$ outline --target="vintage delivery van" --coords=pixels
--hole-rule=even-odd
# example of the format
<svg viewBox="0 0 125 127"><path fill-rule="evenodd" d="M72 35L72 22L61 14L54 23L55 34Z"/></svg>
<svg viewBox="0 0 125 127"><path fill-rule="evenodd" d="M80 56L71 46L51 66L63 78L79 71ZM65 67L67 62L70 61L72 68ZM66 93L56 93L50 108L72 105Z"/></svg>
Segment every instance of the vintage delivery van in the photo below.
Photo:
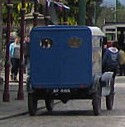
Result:
<svg viewBox="0 0 125 127"><path fill-rule="evenodd" d="M38 100L45 100L45 104L48 111L52 111L54 104L54 100L60 100L64 103L71 99L92 99L93 112L96 116L100 114L101 106L101 97L104 96L106 97L106 103L107 109L112 109L114 96L114 92L113 73L109 72L102 73L102 49L104 33L97 27L77 26L45 26L43 27L39 27L33 28L30 35L31 39L30 48L30 72L27 80L28 96L28 107L30 115L35 115L37 110L37 106Z"/></svg>

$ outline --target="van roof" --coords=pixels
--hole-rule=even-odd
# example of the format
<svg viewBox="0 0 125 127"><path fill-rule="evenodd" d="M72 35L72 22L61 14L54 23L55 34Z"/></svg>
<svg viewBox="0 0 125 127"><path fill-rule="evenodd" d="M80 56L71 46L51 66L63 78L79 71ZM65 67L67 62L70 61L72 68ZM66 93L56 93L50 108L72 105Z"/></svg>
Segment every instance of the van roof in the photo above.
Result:
<svg viewBox="0 0 125 127"><path fill-rule="evenodd" d="M52 28L61 29L70 28L68 29L75 28L89 28L93 36L105 36L105 35L99 27L93 26L74 26L60 25L56 25L58 26L52 25L48 25L50 26L41 26L43 27L39 26L34 28L32 28L36 30L37 29L38 30L42 28L47 29L50 27Z"/></svg>
<svg viewBox="0 0 125 127"><path fill-rule="evenodd" d="M89 26L89 28L91 31L93 36L105 36L105 35L99 27L97 27Z"/></svg>

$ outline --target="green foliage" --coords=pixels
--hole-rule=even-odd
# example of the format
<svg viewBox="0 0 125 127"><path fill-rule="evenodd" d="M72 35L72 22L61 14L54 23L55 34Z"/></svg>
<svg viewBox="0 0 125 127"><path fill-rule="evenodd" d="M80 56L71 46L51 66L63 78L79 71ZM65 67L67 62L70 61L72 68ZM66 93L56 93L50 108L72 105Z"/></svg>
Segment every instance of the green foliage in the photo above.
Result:
<svg viewBox="0 0 125 127"><path fill-rule="evenodd" d="M101 9L100 8L100 4L104 1L102 0L86 0L86 18L85 16L86 21L86 25L95 25L96 23L97 18L99 15ZM70 12L69 15L70 19L74 19L75 21L73 22L77 22L78 20L78 10L79 12L78 5L78 0L73 0L75 1L71 0L67 0L68 6L70 6L71 10L70 8Z"/></svg>
<svg viewBox="0 0 125 127"><path fill-rule="evenodd" d="M77 23L75 19L76 18L70 17L68 17L68 21L69 25L77 25Z"/></svg>
<svg viewBox="0 0 125 127"><path fill-rule="evenodd" d="M96 24L97 18L99 15L101 11L100 4L101 4L103 0L85 0L86 2L86 25L92 25ZM66 5L70 7L70 9L68 13L67 11L68 15L68 20L69 24L77 24L78 20L78 13L79 11L78 0L62 0L62 2L66 4ZM15 24L19 24L20 11L22 7L22 6L21 2L16 3L18 4L14 4L13 9L12 17L13 21ZM7 20L7 11L6 6L7 5L3 4L2 12L3 16L3 20L5 24ZM29 2L28 4L28 1L25 5L26 11L26 13L30 13L31 11L31 9L33 5L33 3ZM43 12L40 12L41 10L40 8L39 11L41 14ZM62 14L61 16L63 16Z"/></svg>
<svg viewBox="0 0 125 127"><path fill-rule="evenodd" d="M102 27L103 26L105 22L117 22L115 21L120 22L125 22L125 17L124 19L125 15L125 6L120 3L120 1L117 1L116 8L115 6L113 7L103 6L99 9L102 9L100 10L100 14L98 16L97 23L99 27Z"/></svg>
<svg viewBox="0 0 125 127"><path fill-rule="evenodd" d="M19 18L21 15L21 11L20 13L22 6L21 2L20 2L18 3L13 4L12 15L12 20L15 25L18 25L19 23ZM3 3L2 8L3 22L6 23L7 21L7 11L6 4L4 4ZM24 13L30 13L31 11L31 9L33 5L32 3L25 3L26 12Z"/></svg>

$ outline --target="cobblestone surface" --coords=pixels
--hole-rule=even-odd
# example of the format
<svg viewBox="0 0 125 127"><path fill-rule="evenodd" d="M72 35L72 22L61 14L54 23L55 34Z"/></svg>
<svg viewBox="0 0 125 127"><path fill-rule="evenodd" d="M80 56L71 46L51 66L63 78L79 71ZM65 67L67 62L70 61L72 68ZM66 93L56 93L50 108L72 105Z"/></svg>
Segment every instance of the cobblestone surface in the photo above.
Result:
<svg viewBox="0 0 125 127"><path fill-rule="evenodd" d="M17 95L17 90L18 86L16 85L11 85L11 91L10 89L11 98L10 102L0 102L0 127L51 127L125 127L125 81L125 77L117 77L116 82L115 88L116 92L115 96L114 107L112 111L110 111L106 110L105 102L105 98L102 98L102 108L101 115L99 116L93 116L91 101L89 100L71 100L65 104L61 103L60 102L55 104L54 110L51 114L46 112L46 108L44 106L44 101L39 101L39 109L36 116L33 117L29 116L27 106L27 94L25 90L25 94L25 99L20 101L15 99ZM25 89L25 85L24 84L24 89Z"/></svg>

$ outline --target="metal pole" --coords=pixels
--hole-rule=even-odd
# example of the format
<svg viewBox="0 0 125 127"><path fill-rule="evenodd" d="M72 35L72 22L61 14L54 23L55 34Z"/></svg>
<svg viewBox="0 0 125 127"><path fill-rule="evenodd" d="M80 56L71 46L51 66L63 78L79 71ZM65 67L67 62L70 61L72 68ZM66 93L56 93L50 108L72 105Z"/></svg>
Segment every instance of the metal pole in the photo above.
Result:
<svg viewBox="0 0 125 127"><path fill-rule="evenodd" d="M23 59L23 45L24 41L25 27L25 0L22 0L22 4L21 15L21 34L20 49L20 62L19 77L19 86L17 98L19 100L23 100L24 99L23 84L23 74L24 70Z"/></svg>
<svg viewBox="0 0 125 127"><path fill-rule="evenodd" d="M65 8L63 8L63 24L66 25L67 25L67 14Z"/></svg>
<svg viewBox="0 0 125 127"><path fill-rule="evenodd" d="M5 63L5 81L4 88L3 97L3 101L8 102L10 101L9 84L9 70L10 66L9 62L10 64L9 59L9 50L10 36L11 22L11 13L13 5L12 3L11 5L11 0L8 0L8 3L6 4L7 10L7 27L6 32L7 30L6 39L6 54L5 58L6 56L5 60L6 58Z"/></svg>
<svg viewBox="0 0 125 127"><path fill-rule="evenodd" d="M117 22L117 7L118 9L117 5L118 7L118 2L120 1L116 0L115 11L115 22Z"/></svg>
<svg viewBox="0 0 125 127"><path fill-rule="evenodd" d="M94 16L93 21L93 25L96 25L96 20L97 8L97 3L98 2L94 1Z"/></svg>
<svg viewBox="0 0 125 127"><path fill-rule="evenodd" d="M49 25L50 16L49 15L49 11L48 2L46 0L45 5L45 14L44 18L45 22L45 25Z"/></svg>
<svg viewBox="0 0 125 127"><path fill-rule="evenodd" d="M79 9L78 20L78 25L85 25L85 21L86 11L86 0L78 0Z"/></svg>
<svg viewBox="0 0 125 127"><path fill-rule="evenodd" d="M34 27L37 26L37 22L38 12L37 11L38 1L36 0L34 2L34 14L33 12L34 20L33 25Z"/></svg>
<svg viewBox="0 0 125 127"><path fill-rule="evenodd" d="M2 16L2 2L0 0L0 42L1 40L0 45L0 55L1 57L3 53L2 52L3 47L1 46L3 46L2 43L3 45L2 40L2 33L3 29L2 22L3 17ZM1 58L0 57L0 59L1 59Z"/></svg>

